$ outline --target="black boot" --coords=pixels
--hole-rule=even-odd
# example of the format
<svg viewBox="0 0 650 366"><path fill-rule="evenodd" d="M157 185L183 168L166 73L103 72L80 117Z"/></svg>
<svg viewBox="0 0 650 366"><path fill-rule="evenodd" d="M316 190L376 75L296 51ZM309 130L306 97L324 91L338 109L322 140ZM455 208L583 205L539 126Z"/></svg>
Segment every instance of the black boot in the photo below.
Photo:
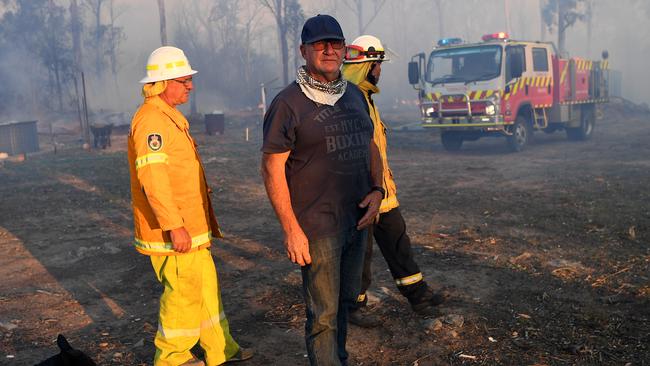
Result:
<svg viewBox="0 0 650 366"><path fill-rule="evenodd" d="M363 328L373 328L379 326L381 322L380 318L375 314L370 311L367 307L363 307L349 313L349 323Z"/></svg>
<svg viewBox="0 0 650 366"><path fill-rule="evenodd" d="M423 316L431 316L436 315L435 307L445 302L445 298L442 294L434 292L432 289L427 286L419 295L408 298L412 308L418 315Z"/></svg>
<svg viewBox="0 0 650 366"><path fill-rule="evenodd" d="M367 306L367 296L364 294L357 299L361 299L361 301L357 301L349 310L348 317L348 323L364 328L373 328L379 326L381 322L380 318L370 310Z"/></svg>

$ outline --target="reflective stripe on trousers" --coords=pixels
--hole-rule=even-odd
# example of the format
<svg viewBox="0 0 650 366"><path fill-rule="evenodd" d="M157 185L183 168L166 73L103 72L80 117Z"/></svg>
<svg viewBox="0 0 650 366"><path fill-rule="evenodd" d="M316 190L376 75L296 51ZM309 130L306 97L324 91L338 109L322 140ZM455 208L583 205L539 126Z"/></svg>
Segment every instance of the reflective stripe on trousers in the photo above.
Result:
<svg viewBox="0 0 650 366"><path fill-rule="evenodd" d="M209 249L205 248L194 252L172 256L150 256L157 278L165 288L160 300L159 325L155 340L156 351L154 365L159 366L176 366L192 359L191 348L198 342L205 351L207 365L219 365L237 353L239 347L230 334L227 320L223 310L214 263Z"/></svg>

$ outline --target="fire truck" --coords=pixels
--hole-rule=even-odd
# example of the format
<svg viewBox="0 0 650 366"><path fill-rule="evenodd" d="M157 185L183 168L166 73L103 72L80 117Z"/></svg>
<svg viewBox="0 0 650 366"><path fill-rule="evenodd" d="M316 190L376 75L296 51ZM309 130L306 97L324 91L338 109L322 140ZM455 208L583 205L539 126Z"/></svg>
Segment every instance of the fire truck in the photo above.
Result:
<svg viewBox="0 0 650 366"><path fill-rule="evenodd" d="M481 42L468 44L457 38L441 39L426 59L424 52L414 55L408 65L409 81L417 91L423 127L439 130L443 147L448 151L459 151L465 141L473 141L486 136L505 136L510 149L515 152L522 151L532 139L534 131L549 133L564 130L568 139L576 141L589 139L592 135L595 125L597 105L608 101L608 54L605 50L601 61L592 61L575 57L561 57L553 44L549 42L535 42L511 40L506 32L484 35Z"/></svg>

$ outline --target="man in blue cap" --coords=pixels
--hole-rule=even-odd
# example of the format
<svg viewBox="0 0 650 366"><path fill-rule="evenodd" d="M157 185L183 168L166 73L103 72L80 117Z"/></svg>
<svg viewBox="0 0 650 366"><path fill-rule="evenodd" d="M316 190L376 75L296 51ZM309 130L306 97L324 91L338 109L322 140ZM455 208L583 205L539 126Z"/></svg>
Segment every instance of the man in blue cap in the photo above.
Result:
<svg viewBox="0 0 650 366"><path fill-rule="evenodd" d="M264 120L262 170L267 193L282 227L287 255L292 262L301 266L306 314L305 336L310 365L346 365L348 356L345 348L349 308L355 303L359 289L368 227L377 215L381 201L385 194L379 152L373 140L373 126L364 96L355 85L347 82L341 76L340 68L345 54L345 40L339 23L330 15L318 15L307 20L302 30L300 51L307 64L297 71L296 81L281 91L272 102Z"/></svg>

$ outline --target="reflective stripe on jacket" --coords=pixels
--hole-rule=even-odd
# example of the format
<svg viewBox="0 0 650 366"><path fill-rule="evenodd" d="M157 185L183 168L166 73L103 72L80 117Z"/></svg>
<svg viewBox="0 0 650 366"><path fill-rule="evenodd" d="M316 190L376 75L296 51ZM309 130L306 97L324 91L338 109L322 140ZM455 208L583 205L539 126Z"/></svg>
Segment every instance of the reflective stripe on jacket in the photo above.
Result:
<svg viewBox="0 0 650 366"><path fill-rule="evenodd" d="M146 98L144 103L134 115L128 139L128 156L134 221L135 247L139 252L149 255L173 255L180 254L173 250L169 230L185 226L192 239L192 251L209 246L211 237L222 237L213 211L203 168L194 141L189 133L189 124L181 112L170 106L157 96Z"/></svg>
<svg viewBox="0 0 650 366"><path fill-rule="evenodd" d="M363 80L358 85L366 98L368 104L370 115L374 125L374 140L378 147L383 165L383 185L386 192L386 197L382 200L379 212L383 213L387 212L400 205L397 199L397 191L392 172L388 164L387 153L386 127L381 120L378 110L372 99L372 94L379 93L379 88L371 83L367 80Z"/></svg>

